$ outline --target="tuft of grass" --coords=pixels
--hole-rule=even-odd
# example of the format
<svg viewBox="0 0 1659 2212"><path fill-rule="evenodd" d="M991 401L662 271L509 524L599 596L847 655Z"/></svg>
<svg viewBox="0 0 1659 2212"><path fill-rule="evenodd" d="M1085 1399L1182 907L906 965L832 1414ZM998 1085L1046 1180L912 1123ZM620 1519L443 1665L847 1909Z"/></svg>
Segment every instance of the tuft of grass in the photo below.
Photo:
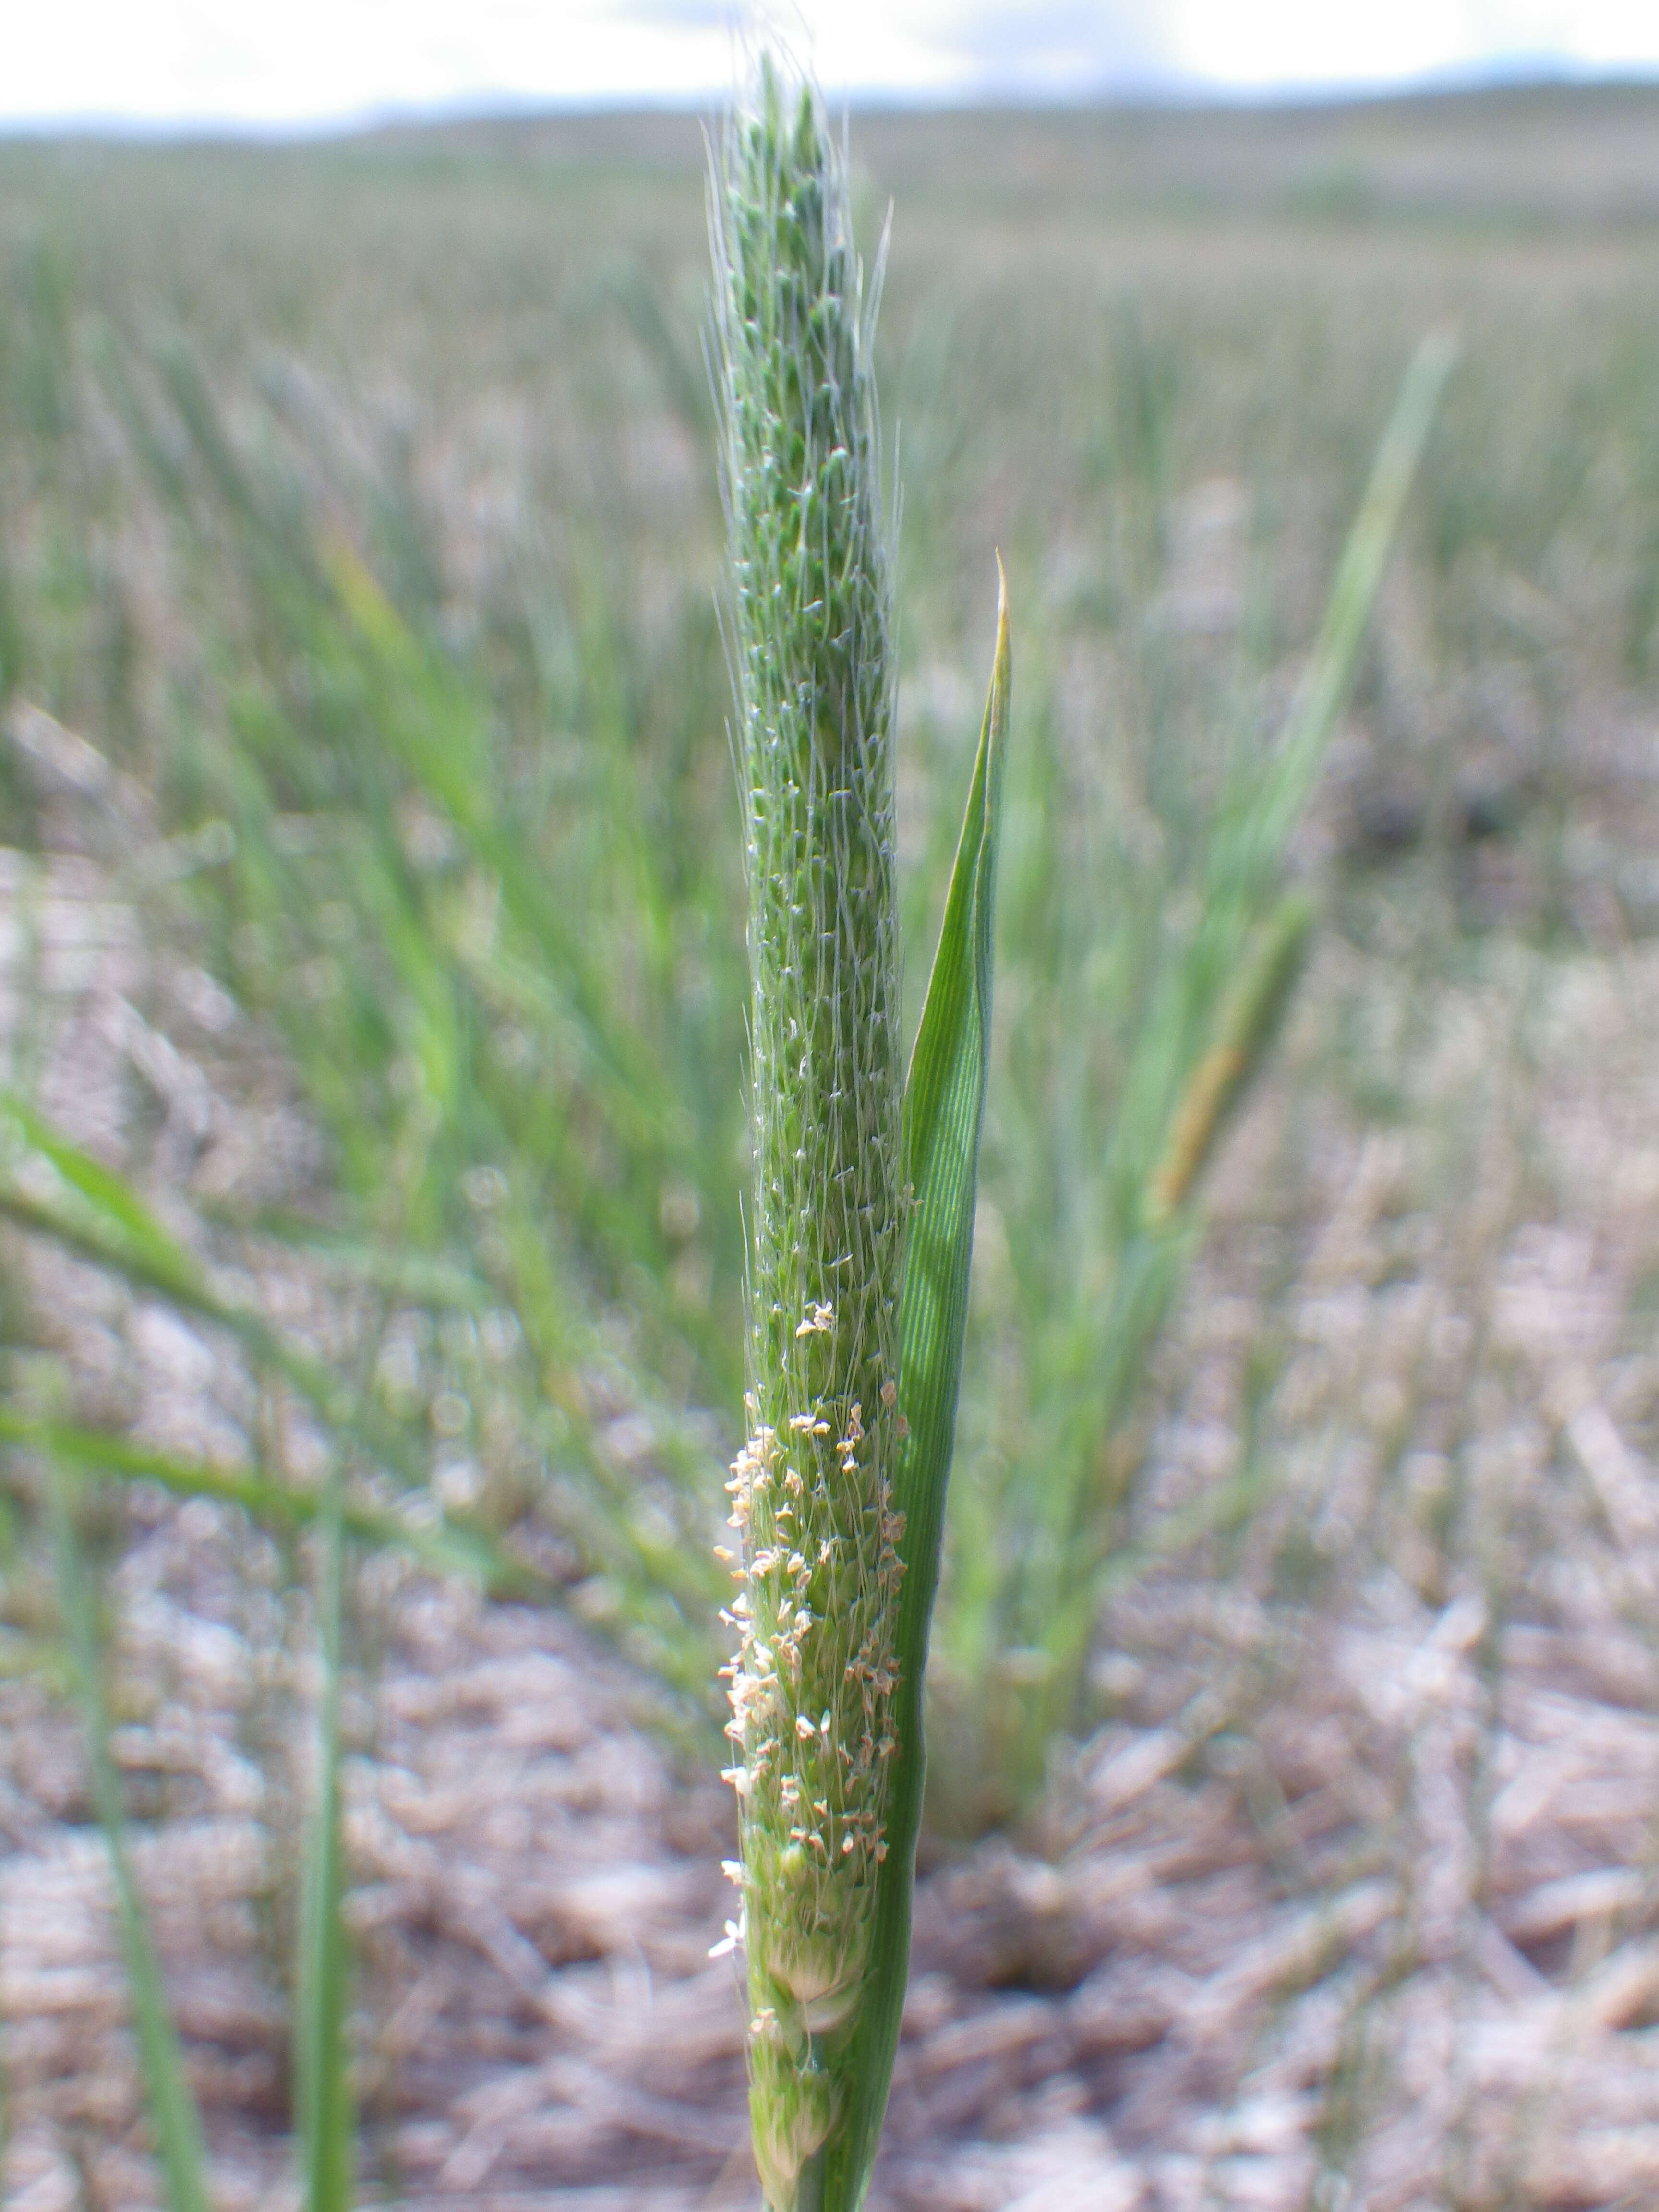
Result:
<svg viewBox="0 0 1659 2212"><path fill-rule="evenodd" d="M76 1530L76 1486L86 1474L157 1484L178 1495L207 1497L237 1506L287 1534L314 1523L321 1540L317 1602L322 1659L314 1798L301 1874L301 1924L293 2027L295 2129L301 2188L309 2212L349 2212L356 2169L356 2129L346 2029L351 1952L343 1913L346 1875L341 1825L340 1731L346 1540L402 1547L441 1572L507 1571L507 1586L526 1584L487 1538L450 1528L421 1528L388 1512L348 1504L343 1480L349 1433L337 1436L328 1476L318 1492L296 1491L269 1474L188 1464L125 1439L0 1407L0 1445L34 1455L46 1470L46 1500L71 1686L82 1712L96 1809L110 1854L124 1960L146 2098L173 2212L210 2212L203 2136L126 1842L119 1778L110 1752L94 1584ZM15 1217L120 1271L145 1289L167 1289L184 1309L223 1321L230 1311L214 1299L197 1264L166 1235L125 1180L70 1145L19 1100L4 1101L14 1127L84 1207L86 1218L58 1221L50 1200ZM310 1370L296 1356L270 1362L290 1380ZM283 1343L260 1322L254 1342L268 1355ZM349 1401L327 1399L337 1417L349 1416Z"/></svg>
<svg viewBox="0 0 1659 2212"><path fill-rule="evenodd" d="M192 561L220 562L240 617L225 640L225 726L185 737L173 758L173 803L222 827L226 852L197 899L215 962L241 1004L283 1034L313 1110L330 1137L348 1247L373 1276L408 1280L410 1304L442 1306L412 1276L465 1275L481 1307L510 1316L522 1352L490 1406L515 1466L559 1470L534 1492L601 1617L690 1709L703 1701L714 1579L702 1540L717 1459L704 1422L685 1413L736 1389L737 1222L729 1204L738 1130L728 1071L738 1046L737 994L715 988L733 957L728 872L696 829L707 779L691 748L720 659L711 622L678 630L675 704L653 721L650 776L642 764L641 676L585 563L562 600L520 621L508 684L484 649L462 655L433 635L429 609L395 605L358 546L322 520L269 450L250 460L234 446L202 373L174 348L159 363L112 348L103 361L110 394ZM650 1493L609 1451L604 1429L618 1398L646 1418L654 1435ZM413 1487L426 1475L420 1445L384 1423L358 1443Z"/></svg>
<svg viewBox="0 0 1659 2212"><path fill-rule="evenodd" d="M1304 895L1285 887L1289 842L1307 806L1358 660L1366 627L1454 352L1439 335L1425 339L1407 370L1333 582L1322 627L1276 742L1239 747L1191 847L1168 878L1121 870L1108 889L1069 885L1054 861L1052 808L1039 746L1018 800L1021 849L1001 957L1021 1014L1018 1045L1004 1060L990 1198L1005 1230L1013 1290L999 1312L984 1314L964 1419L972 1441L957 1486L933 1703L939 1759L931 1813L942 1827L975 1831L1019 1814L1042 1787L1054 1738L1078 1723L1086 1661L1135 1472L1134 1425L1145 1371L1200 1234L1197 1201L1202 1169L1273 1034L1304 956L1315 915ZM1103 1020L1121 1029L1114 1080L1103 1084L1091 1058L1090 969L1114 976ZM1127 988L1121 969L1139 967L1141 980Z"/></svg>

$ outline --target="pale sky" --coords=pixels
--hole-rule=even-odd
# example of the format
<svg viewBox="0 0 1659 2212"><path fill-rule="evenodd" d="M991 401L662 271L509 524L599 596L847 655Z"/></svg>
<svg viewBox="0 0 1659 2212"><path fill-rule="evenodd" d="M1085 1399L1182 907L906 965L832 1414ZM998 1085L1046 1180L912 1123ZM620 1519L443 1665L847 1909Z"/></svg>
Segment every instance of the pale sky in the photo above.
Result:
<svg viewBox="0 0 1659 2212"><path fill-rule="evenodd" d="M316 126L385 115L494 105L719 101L733 82L741 25L771 21L831 93L906 99L1079 98L1116 91L1316 92L1393 86L1450 73L1659 73L1659 0L9 0L0 9L0 128L72 120L139 125Z"/></svg>

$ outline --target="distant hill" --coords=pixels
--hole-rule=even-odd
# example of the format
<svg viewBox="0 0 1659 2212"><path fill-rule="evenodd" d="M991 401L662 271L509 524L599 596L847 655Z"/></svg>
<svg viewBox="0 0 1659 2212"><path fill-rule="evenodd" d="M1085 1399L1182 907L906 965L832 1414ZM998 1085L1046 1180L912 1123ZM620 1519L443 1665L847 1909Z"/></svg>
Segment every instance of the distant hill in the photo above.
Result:
<svg viewBox="0 0 1659 2212"><path fill-rule="evenodd" d="M858 163L876 186L912 196L937 187L1000 209L1064 196L1076 210L1252 214L1338 222L1423 220L1538 226L1644 225L1659 220L1659 81L1589 84L1530 83L1366 99L1262 104L1113 103L999 108L868 109L859 114ZM685 112L514 112L384 125L361 132L293 141L215 139L285 162L436 170L526 167L668 176L701 173L705 154L700 118ZM12 141L10 151L63 143L33 134ZM164 150L169 142L114 140L111 146Z"/></svg>

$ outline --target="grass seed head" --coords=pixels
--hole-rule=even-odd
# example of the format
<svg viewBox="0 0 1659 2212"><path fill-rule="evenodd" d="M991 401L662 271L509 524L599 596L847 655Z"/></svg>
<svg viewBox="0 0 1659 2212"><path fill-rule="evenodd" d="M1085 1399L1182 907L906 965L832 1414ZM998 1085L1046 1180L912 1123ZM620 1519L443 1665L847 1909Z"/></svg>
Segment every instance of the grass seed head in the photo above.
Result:
<svg viewBox="0 0 1659 2212"><path fill-rule="evenodd" d="M750 103L730 124L714 182L713 225L748 870L754 1157L748 1438L732 1470L732 1523L742 1537L741 1589L730 1610L739 1647L729 1674L750 2008L751 2110L763 2185L775 2212L796 2204L802 2170L836 2124L835 2056L852 2034L867 1968L890 1760L902 1524L893 1508L892 1471L901 1432L896 1377L904 1224L895 863L891 611L870 347L872 318L852 242L845 170L811 88L787 86L768 61Z"/></svg>

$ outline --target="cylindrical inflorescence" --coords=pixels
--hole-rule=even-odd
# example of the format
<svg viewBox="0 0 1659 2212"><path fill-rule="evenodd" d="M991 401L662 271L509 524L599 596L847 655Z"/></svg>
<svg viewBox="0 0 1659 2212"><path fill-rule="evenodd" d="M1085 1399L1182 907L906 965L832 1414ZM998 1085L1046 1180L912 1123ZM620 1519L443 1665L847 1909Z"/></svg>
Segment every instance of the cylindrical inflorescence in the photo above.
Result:
<svg viewBox="0 0 1659 2212"><path fill-rule="evenodd" d="M747 842L753 1139L748 1439L732 1471L738 1650L729 1670L742 1856L738 1867L750 1995L751 2112L762 2182L775 2212L797 2205L803 2171L836 2124L836 2066L854 2031L869 1954L893 1735L901 1528L891 1480L904 1426L897 1400L897 1323L905 1225L895 869L891 606L879 487L879 440L869 359L872 319L853 247L845 171L811 89L787 90L769 63L750 105L731 125L714 190L714 235Z"/></svg>

